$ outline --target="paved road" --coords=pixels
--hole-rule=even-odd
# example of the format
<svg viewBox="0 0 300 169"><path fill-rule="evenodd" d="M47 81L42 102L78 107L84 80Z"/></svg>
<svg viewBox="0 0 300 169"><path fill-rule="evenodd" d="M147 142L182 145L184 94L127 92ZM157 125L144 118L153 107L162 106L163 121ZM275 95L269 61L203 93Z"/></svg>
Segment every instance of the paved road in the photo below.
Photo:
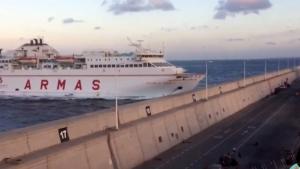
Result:
<svg viewBox="0 0 300 169"><path fill-rule="evenodd" d="M295 151L300 141L300 96L296 96L295 92L300 90L300 81L297 81L291 88L284 91L275 96L271 96L255 104L250 106L238 113L209 128L185 142L162 154L156 158L136 168L137 169L203 169L212 164L217 163L220 157L224 154L230 153L235 156L240 164L242 169L253 168L256 166L256 168L280 168L284 165L281 160L285 155L286 150L290 150ZM237 153L233 153L233 148L237 149Z"/></svg>

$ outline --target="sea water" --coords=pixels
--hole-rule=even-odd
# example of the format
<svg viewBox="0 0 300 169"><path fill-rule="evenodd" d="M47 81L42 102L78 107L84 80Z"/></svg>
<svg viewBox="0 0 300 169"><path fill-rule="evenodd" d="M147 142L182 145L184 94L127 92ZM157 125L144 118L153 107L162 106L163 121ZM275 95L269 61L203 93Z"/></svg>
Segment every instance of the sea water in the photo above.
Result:
<svg viewBox="0 0 300 169"><path fill-rule="evenodd" d="M6 131L11 129L20 128L36 124L82 114L112 107L115 104L113 100L94 99L76 100L77 99L69 100L37 99L33 100L23 99L11 99L0 99L0 132ZM208 61L194 60L192 61L171 61L174 65L185 68L188 73L198 73L205 74L206 63L208 66L208 84L211 86L240 79L244 77L244 60L210 60ZM249 77L265 73L265 60L260 59L258 60L245 60L246 70L246 76ZM279 63L277 59L267 60L267 71L270 72L278 71L278 68L283 69L294 66L293 60L287 61L287 59L282 59ZM118 104L126 104L136 102L136 100L120 100ZM205 87L205 79L198 84L197 88L199 89Z"/></svg>

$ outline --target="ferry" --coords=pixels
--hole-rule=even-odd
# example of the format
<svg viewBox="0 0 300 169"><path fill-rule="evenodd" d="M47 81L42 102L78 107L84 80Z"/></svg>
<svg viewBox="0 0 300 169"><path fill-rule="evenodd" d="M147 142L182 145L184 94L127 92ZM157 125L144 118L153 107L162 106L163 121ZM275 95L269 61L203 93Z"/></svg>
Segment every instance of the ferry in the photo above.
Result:
<svg viewBox="0 0 300 169"><path fill-rule="evenodd" d="M19 97L66 98L90 98L113 99L117 97L120 99L146 99L176 94L193 90L204 76L200 74L187 74L184 69L173 65L165 60L163 51L156 51L144 48L140 42L130 44L136 48L134 52L128 53L123 53L113 50L85 51L80 54L62 55L55 49L46 43L41 39L31 39L29 43L24 44L15 50L2 54L2 50L0 50L0 96L13 97Z"/></svg>

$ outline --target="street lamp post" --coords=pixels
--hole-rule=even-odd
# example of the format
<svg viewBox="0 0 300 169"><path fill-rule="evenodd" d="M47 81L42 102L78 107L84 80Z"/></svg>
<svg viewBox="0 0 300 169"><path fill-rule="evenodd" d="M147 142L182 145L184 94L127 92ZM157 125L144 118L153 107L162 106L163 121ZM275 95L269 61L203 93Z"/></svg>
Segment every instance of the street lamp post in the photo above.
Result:
<svg viewBox="0 0 300 169"><path fill-rule="evenodd" d="M267 71L267 58L265 58L264 72L264 78L266 81Z"/></svg>
<svg viewBox="0 0 300 169"><path fill-rule="evenodd" d="M115 129L118 130L119 130L119 119L118 104L118 80L117 82L118 78L118 72L117 73L115 76L115 85L116 89L115 92ZM118 71L120 70L116 70Z"/></svg>
<svg viewBox="0 0 300 169"><path fill-rule="evenodd" d="M244 58L243 65L243 77L244 75L243 80L243 85L245 88L246 84L246 61Z"/></svg>
<svg viewBox="0 0 300 169"><path fill-rule="evenodd" d="M279 75L280 65L280 59L278 57L278 62L277 67L278 71L277 72Z"/></svg>
<svg viewBox="0 0 300 169"><path fill-rule="evenodd" d="M293 57L293 70L295 70L296 66L295 61L295 57Z"/></svg>

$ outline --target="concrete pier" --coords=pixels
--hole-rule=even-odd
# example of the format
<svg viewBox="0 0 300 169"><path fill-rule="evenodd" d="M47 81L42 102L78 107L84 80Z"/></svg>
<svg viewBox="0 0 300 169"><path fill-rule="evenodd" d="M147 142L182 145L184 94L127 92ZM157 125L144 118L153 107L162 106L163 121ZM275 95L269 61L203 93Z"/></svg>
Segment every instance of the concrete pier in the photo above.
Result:
<svg viewBox="0 0 300 169"><path fill-rule="evenodd" d="M113 109L95 112L80 116L51 122L22 129L15 130L0 134L0 168L21 169L60 169L70 168L79 169L86 168L91 169L95 168L112 169L130 169L138 166L152 159L196 135L201 135L212 127L221 123L231 117L248 106L270 95L282 84L287 80L291 84L299 75L298 70L286 70L276 73L268 74L266 80L264 75L247 78L244 85L244 80L219 85L208 89L209 100L205 100L205 91L200 91L190 92L182 94L120 106L119 111L119 115L120 130L114 130L115 118Z"/></svg>
<svg viewBox="0 0 300 169"><path fill-rule="evenodd" d="M159 155L155 158L135 168L136 169L204 169L211 165L219 162L219 158L225 154L231 154L238 162L241 168L289 168L290 164L286 163L287 153L292 153L295 157L300 145L300 141L299 132L300 126L299 122L300 118L300 96L296 96L295 93L300 91L300 82L298 79L292 86L292 88L286 89L278 94L267 97L258 102L251 105L239 112L227 118L190 138L184 142ZM236 149L235 153L232 149Z"/></svg>

